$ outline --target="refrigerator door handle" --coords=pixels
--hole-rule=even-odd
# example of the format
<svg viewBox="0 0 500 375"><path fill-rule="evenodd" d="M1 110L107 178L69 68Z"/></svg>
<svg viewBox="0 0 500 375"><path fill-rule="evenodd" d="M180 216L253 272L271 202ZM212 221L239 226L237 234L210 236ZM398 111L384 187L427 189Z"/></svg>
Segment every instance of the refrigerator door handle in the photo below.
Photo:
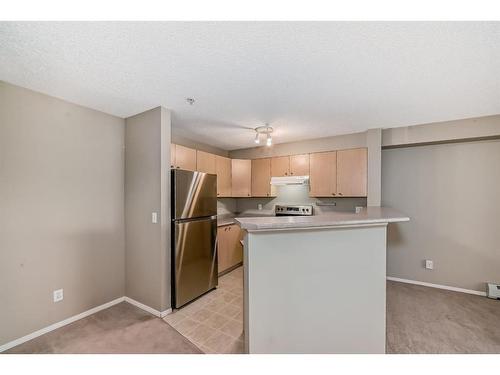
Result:
<svg viewBox="0 0 500 375"><path fill-rule="evenodd" d="M211 215L213 216L208 216L195 218L181 219L173 219L172 221L176 223L181 223L192 222L208 220L215 220L217 219L217 215Z"/></svg>

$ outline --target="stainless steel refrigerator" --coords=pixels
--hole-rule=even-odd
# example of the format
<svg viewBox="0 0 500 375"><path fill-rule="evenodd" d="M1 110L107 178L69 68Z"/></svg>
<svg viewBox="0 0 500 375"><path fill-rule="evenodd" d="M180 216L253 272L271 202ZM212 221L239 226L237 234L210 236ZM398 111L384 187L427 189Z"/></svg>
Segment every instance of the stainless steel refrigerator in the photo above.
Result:
<svg viewBox="0 0 500 375"><path fill-rule="evenodd" d="M217 176L212 174L175 169L171 170L172 192L172 302L173 308L179 308L217 286L218 282L218 271L216 245L217 223Z"/></svg>

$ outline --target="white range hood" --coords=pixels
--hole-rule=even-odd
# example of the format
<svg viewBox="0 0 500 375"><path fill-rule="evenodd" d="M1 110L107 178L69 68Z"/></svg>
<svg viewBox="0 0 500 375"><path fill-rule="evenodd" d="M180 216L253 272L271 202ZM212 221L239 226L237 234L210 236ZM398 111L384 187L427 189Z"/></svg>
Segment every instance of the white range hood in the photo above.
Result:
<svg viewBox="0 0 500 375"><path fill-rule="evenodd" d="M286 185L308 185L309 183L309 176L286 176L282 177L272 177L271 180L270 184L273 185L277 186Z"/></svg>

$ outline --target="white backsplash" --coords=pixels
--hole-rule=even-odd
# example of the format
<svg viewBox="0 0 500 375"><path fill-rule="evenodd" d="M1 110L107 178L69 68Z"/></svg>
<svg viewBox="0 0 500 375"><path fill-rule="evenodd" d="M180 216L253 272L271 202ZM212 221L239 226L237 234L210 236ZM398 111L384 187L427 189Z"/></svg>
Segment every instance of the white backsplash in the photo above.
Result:
<svg viewBox="0 0 500 375"><path fill-rule="evenodd" d="M315 198L309 197L309 186L305 185L286 185L284 186L277 186L277 196L273 198L226 198L218 200L218 213L221 214L233 213L238 214L270 214L274 213L274 206L278 204L314 205L314 210L316 215L327 213L333 211L345 211L354 212L356 206L366 206L367 202L366 198ZM316 206L317 202L328 203L336 202L336 206ZM257 209L260 203L262 206L262 210Z"/></svg>
<svg viewBox="0 0 500 375"><path fill-rule="evenodd" d="M217 213L218 215L222 215L233 214L237 212L237 203L235 198L218 198L217 203Z"/></svg>

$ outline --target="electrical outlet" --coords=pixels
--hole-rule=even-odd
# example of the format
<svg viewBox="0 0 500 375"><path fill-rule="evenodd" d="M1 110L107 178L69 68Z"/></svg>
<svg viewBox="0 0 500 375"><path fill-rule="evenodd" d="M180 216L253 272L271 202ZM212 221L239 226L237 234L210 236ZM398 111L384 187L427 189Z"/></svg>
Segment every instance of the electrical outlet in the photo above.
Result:
<svg viewBox="0 0 500 375"><path fill-rule="evenodd" d="M431 270L433 269L433 261L431 260L425 260L425 268Z"/></svg>
<svg viewBox="0 0 500 375"><path fill-rule="evenodd" d="M53 291L53 302L57 302L62 301L64 297L63 290L64 289L61 289Z"/></svg>

